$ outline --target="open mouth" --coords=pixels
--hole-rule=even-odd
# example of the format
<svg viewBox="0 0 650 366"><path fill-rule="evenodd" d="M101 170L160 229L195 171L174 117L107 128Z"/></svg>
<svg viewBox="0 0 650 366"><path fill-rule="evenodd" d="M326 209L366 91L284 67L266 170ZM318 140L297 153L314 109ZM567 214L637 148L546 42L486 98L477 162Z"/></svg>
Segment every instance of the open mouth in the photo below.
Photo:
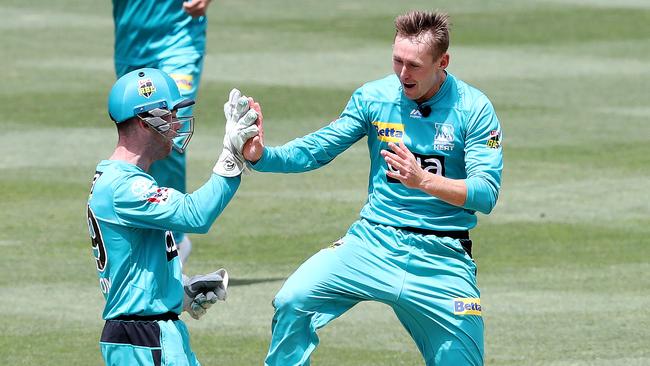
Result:
<svg viewBox="0 0 650 366"><path fill-rule="evenodd" d="M417 85L414 83L403 83L404 88L409 90L415 87Z"/></svg>

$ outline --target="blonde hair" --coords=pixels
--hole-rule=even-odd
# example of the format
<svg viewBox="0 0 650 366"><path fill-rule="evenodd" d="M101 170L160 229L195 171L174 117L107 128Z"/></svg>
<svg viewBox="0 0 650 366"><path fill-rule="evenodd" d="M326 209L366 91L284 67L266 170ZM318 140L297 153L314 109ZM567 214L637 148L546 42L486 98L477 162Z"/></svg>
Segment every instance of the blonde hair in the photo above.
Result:
<svg viewBox="0 0 650 366"><path fill-rule="evenodd" d="M434 57L434 60L438 58L448 50L449 44L449 32L450 24L448 14L440 12L411 11L395 18L396 37L398 36L417 40L427 44L430 48Z"/></svg>

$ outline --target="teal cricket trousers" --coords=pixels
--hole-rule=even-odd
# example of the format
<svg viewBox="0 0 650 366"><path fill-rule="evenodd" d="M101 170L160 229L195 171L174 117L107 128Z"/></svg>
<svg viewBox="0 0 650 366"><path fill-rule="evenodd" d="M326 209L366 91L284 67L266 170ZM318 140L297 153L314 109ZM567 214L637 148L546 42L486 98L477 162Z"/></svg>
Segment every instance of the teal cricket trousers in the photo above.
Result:
<svg viewBox="0 0 650 366"><path fill-rule="evenodd" d="M191 349L187 327L182 320L133 321L113 320L107 320L104 327L100 341L100 347L104 361L107 366L135 365L142 366L200 366L200 363Z"/></svg>
<svg viewBox="0 0 650 366"><path fill-rule="evenodd" d="M415 342L428 366L456 366L483 365L484 343L479 291L476 285L476 265L457 239L420 234L371 223L363 219L353 224L342 241L317 253L300 266L287 280L274 299L275 312L272 325L272 338L265 366L286 366L309 365L311 354L319 343L317 331L361 301L377 301L389 305Z"/></svg>

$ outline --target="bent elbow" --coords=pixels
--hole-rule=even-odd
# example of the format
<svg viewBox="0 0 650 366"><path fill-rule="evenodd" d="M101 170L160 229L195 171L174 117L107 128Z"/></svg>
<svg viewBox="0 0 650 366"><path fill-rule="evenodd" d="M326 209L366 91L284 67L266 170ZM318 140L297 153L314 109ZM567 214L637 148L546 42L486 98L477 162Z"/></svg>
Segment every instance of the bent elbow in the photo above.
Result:
<svg viewBox="0 0 650 366"><path fill-rule="evenodd" d="M211 226L211 223L204 223L202 224L196 228L196 233L201 234L206 234L209 230Z"/></svg>
<svg viewBox="0 0 650 366"><path fill-rule="evenodd" d="M497 187L488 180L473 180L468 186L468 193L464 208L476 211L485 214L490 214L496 205L499 191Z"/></svg>
<svg viewBox="0 0 650 366"><path fill-rule="evenodd" d="M478 207L477 206L477 211L478 211L483 214L490 214L495 206L496 206L496 201L494 200L490 200L483 203L483 204Z"/></svg>

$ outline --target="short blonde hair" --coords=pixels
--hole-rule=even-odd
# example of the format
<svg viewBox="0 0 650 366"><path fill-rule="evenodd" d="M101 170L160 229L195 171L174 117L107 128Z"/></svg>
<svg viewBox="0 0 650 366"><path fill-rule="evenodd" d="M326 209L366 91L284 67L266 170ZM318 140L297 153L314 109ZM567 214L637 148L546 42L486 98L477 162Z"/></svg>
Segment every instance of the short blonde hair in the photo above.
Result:
<svg viewBox="0 0 650 366"><path fill-rule="evenodd" d="M406 38L416 39L425 43L430 47L435 60L448 51L449 43L449 32L450 24L448 14L440 12L411 11L395 18L395 24L396 32L395 37L400 36Z"/></svg>

